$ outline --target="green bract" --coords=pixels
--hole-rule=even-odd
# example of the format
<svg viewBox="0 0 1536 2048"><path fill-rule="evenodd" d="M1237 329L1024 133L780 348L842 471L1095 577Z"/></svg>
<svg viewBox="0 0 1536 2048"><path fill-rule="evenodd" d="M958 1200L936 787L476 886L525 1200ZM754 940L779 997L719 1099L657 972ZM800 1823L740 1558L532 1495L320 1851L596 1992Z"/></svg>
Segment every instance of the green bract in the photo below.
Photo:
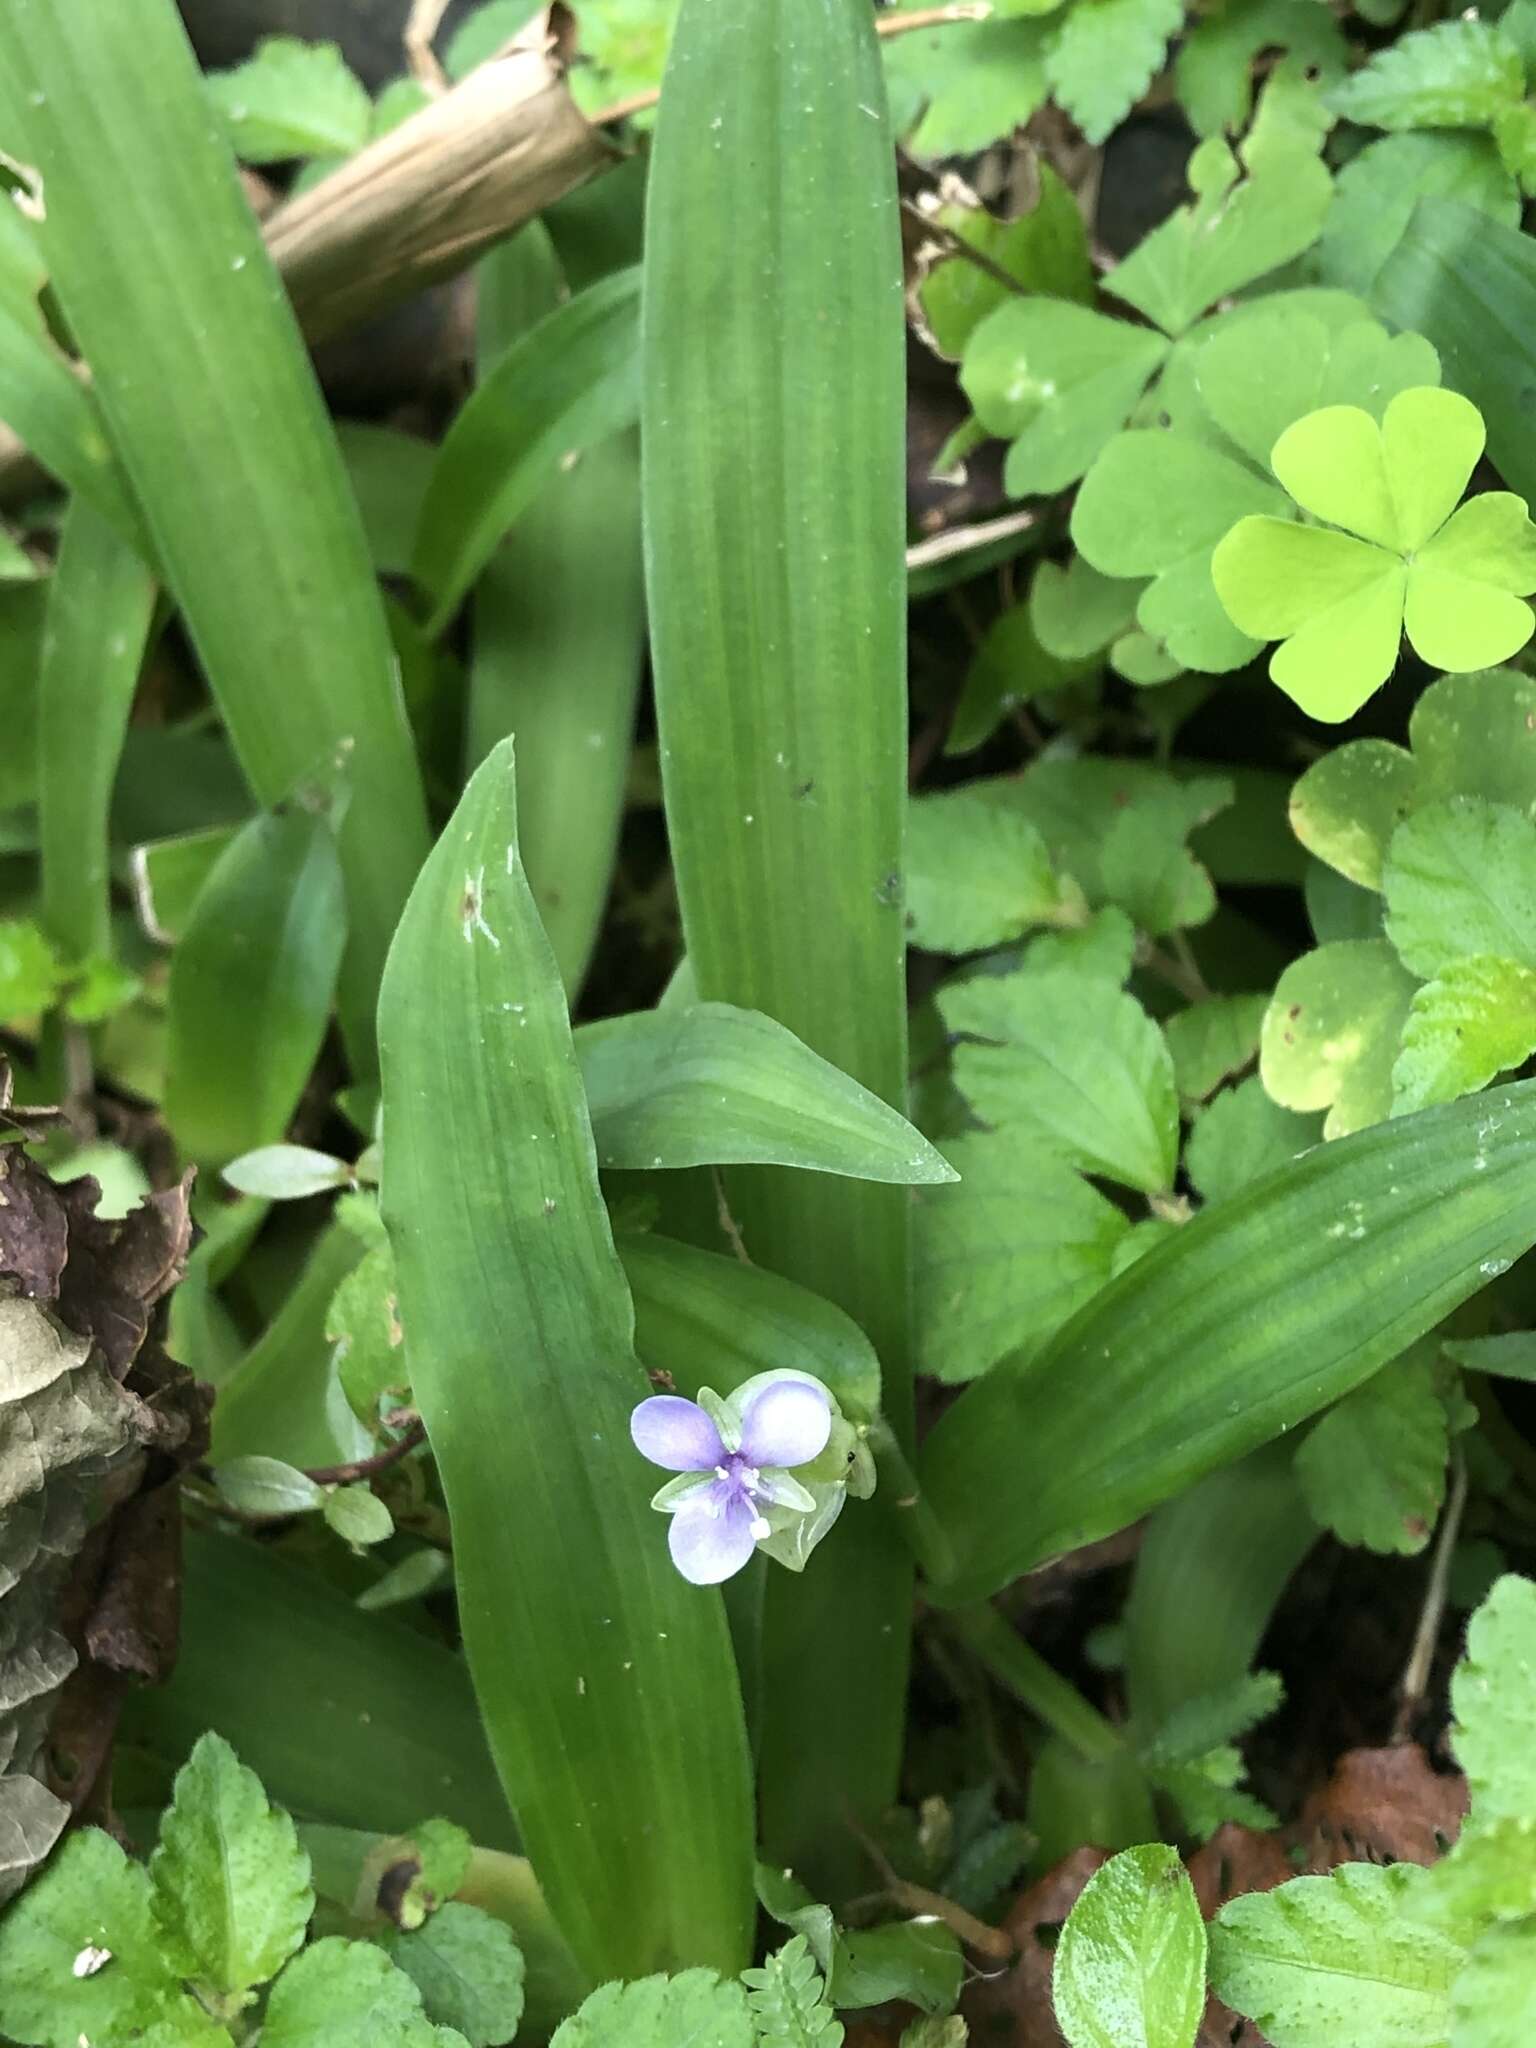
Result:
<svg viewBox="0 0 1536 2048"><path fill-rule="evenodd" d="M1397 394L1379 423L1359 407L1337 404L1309 414L1281 433L1270 454L1270 468L1302 510L1327 524L1313 526L1262 514L1243 517L1216 547L1211 571L1217 594L1235 626L1257 639L1283 640L1269 662L1272 677L1306 712L1334 723L1352 715L1392 673L1403 632L1422 659L1441 669L1469 671L1506 660L1530 639L1536 620L1522 596L1536 589L1536 534L1523 499L1506 492L1486 493L1455 509L1485 443L1478 409L1455 392L1420 387Z"/></svg>

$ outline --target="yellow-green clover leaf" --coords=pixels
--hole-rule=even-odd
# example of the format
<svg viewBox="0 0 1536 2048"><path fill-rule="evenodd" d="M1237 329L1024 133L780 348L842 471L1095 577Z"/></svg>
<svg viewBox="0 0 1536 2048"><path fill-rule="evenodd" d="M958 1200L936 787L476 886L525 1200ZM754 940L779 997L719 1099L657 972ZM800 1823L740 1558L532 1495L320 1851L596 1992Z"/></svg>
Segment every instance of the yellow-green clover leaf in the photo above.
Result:
<svg viewBox="0 0 1536 2048"><path fill-rule="evenodd" d="M1536 533L1525 501L1507 491L1481 494L1456 508L1485 443L1483 421L1475 406L1455 392L1426 387L1403 391L1390 402L1380 424L1358 406L1329 406L1299 419L1276 440L1269 461L1275 477L1316 525L1256 514L1239 520L1216 547L1211 566L1216 592L1233 623L1256 639L1282 641L1270 659L1270 675L1306 712L1335 723L1350 716L1385 682L1396 662L1403 632L1424 662L1448 671L1466 671L1502 663L1527 642L1536 626L1526 595L1536 590Z"/></svg>

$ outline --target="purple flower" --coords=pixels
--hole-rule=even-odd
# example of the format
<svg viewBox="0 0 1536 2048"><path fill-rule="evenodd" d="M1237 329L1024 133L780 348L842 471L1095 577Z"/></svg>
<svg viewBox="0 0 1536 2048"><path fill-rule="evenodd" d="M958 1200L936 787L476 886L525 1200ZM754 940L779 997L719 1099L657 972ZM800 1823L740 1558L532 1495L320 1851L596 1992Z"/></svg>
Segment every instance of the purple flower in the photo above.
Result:
<svg viewBox="0 0 1536 2048"><path fill-rule="evenodd" d="M785 1376L752 1390L740 1412L704 1388L698 1403L676 1396L655 1396L640 1403L630 1417L635 1445L650 1462L685 1476L663 1486L652 1504L672 1515L668 1546L677 1569L693 1584L718 1584L748 1563L757 1542L770 1534L767 1508L810 1511L816 1503L788 1470L814 1461L827 1445L832 1423L830 1397L810 1378Z"/></svg>

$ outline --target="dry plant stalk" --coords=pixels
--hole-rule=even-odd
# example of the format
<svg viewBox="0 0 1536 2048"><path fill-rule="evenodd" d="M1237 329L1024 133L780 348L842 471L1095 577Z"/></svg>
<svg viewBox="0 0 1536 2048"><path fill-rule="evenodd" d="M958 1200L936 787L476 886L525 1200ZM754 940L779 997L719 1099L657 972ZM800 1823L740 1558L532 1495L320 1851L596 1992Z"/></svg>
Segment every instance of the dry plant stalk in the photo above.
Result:
<svg viewBox="0 0 1536 2048"><path fill-rule="evenodd" d="M554 6L528 27L510 46L265 221L265 240L289 292L306 338L317 343L359 323L438 279L464 269L484 250L615 159L617 153L576 108L564 76L572 25L564 7Z"/></svg>

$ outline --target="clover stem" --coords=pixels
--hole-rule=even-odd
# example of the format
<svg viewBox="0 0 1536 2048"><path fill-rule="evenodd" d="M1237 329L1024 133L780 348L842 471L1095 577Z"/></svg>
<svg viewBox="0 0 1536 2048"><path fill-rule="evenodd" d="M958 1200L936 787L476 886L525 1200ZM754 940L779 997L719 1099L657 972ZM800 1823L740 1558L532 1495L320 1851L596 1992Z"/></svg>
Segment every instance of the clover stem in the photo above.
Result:
<svg viewBox="0 0 1536 2048"><path fill-rule="evenodd" d="M952 1628L998 1683L1018 1697L1035 1715L1090 1762L1105 1762L1123 1750L1122 1738L1111 1722L1089 1703L1076 1688L1041 1657L992 1606L985 1604L956 1611L947 1617Z"/></svg>

